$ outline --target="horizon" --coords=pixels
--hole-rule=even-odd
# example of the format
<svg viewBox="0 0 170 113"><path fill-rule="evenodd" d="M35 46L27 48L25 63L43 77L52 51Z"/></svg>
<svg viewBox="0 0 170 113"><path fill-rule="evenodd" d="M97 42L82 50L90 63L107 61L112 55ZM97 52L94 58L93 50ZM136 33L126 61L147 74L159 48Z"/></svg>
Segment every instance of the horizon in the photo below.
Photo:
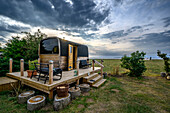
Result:
<svg viewBox="0 0 170 113"><path fill-rule="evenodd" d="M169 57L170 55L170 1L168 0L142 0L138 1L132 0L83 0L79 1L73 0L65 0L57 1L49 0L45 1L39 0L27 0L23 1L13 0L7 0L5 1L1 1L0 8L0 42L4 46L7 40L11 39L11 36L18 36L23 37L22 31L25 31L33 33L40 29L42 33L44 33L50 36L55 36L79 43L87 45L89 49L89 54L90 58L94 57L111 58L123 56L125 54L129 55L133 52L138 51L143 51L147 53L146 56L150 57L157 58L157 49L164 53L167 53Z"/></svg>

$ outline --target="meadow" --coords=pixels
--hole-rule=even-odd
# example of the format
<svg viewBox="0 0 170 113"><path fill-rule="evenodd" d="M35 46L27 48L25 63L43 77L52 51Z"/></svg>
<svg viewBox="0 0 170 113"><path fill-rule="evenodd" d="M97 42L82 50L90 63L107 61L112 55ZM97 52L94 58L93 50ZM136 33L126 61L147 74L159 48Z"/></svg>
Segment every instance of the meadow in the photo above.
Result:
<svg viewBox="0 0 170 113"><path fill-rule="evenodd" d="M110 74L114 74L114 68L119 66L119 72L120 76L116 77L110 76L106 77L107 81L101 87L97 89L93 88L90 92L82 94L80 97L74 100L64 109L58 112L65 113L76 113L80 112L84 113L94 113L98 112L105 113L105 112L112 113L170 113L170 97L169 99L170 91L170 81L164 78L160 77L160 72L164 72L163 65L163 60L147 60L146 63L147 71L144 73L142 78L129 77L123 73L125 73L128 71L120 67L120 60L104 60L103 65L105 66L104 71ZM26 104L17 104L17 98L14 96L12 91L5 92L0 92L0 113L10 112L14 113L15 112L19 113L30 112L26 110ZM45 113L50 112L54 112L52 104L54 102L47 99L46 106L39 110L34 112L43 112ZM22 89L25 90L29 87L27 87Z"/></svg>

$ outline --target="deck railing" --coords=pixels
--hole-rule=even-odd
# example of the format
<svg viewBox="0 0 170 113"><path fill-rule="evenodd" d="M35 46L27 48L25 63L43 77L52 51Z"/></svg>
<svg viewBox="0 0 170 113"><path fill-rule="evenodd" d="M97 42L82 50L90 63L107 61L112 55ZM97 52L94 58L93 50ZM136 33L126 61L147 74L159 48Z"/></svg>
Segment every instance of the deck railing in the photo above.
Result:
<svg viewBox="0 0 170 113"><path fill-rule="evenodd" d="M96 63L97 64L101 67L101 77L103 74L103 70L104 66L103 63L102 65L103 61L102 59L100 64L97 60L93 60L92 66L93 64L93 71Z"/></svg>

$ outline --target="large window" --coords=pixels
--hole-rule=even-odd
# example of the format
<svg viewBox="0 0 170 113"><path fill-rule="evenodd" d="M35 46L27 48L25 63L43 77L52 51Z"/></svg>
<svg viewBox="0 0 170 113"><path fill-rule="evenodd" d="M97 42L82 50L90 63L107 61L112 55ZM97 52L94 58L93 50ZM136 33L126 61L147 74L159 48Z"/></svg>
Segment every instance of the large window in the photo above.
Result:
<svg viewBox="0 0 170 113"><path fill-rule="evenodd" d="M48 39L42 40L40 44L40 54L58 54L59 53L58 40L59 39L54 38L50 38Z"/></svg>

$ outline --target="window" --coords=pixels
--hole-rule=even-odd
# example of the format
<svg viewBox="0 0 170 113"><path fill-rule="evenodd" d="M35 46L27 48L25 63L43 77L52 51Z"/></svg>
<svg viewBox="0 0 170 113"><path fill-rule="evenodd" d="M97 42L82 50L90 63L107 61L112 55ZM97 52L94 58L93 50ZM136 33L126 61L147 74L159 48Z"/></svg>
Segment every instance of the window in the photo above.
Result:
<svg viewBox="0 0 170 113"><path fill-rule="evenodd" d="M40 43L40 54L58 54L59 53L58 40L57 38L47 38L49 39L42 40Z"/></svg>
<svg viewBox="0 0 170 113"><path fill-rule="evenodd" d="M72 53L72 47L70 45L70 53Z"/></svg>

